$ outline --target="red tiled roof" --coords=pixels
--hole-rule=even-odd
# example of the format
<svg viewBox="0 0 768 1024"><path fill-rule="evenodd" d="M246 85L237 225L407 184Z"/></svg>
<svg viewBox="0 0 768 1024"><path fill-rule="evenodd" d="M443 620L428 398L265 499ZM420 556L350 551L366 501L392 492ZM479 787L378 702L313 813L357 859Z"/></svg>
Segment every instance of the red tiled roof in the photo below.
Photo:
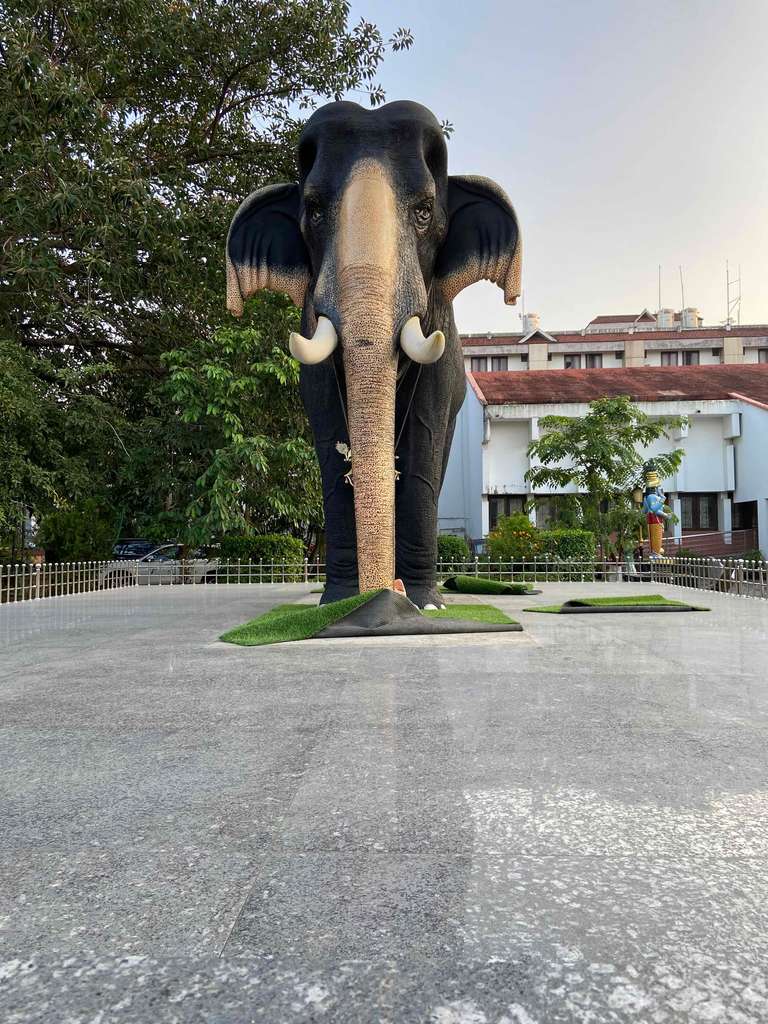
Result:
<svg viewBox="0 0 768 1024"><path fill-rule="evenodd" d="M623 322L634 323L643 313L638 313L635 314L600 315L594 318L590 321L590 324L613 323L619 323Z"/></svg>
<svg viewBox="0 0 768 1024"><path fill-rule="evenodd" d="M667 401L723 400L737 396L762 404L768 404L768 364L723 364L710 366L682 367L645 367L580 370L538 370L470 374L475 392L487 404L527 404L586 403L598 398L627 395L636 401L656 402Z"/></svg>
<svg viewBox="0 0 768 1024"><path fill-rule="evenodd" d="M558 343L564 344L620 341L624 342L629 338L652 341L657 340L678 340L682 341L709 340L720 340L729 335L736 337L768 337L768 325L752 325L748 326L733 327L729 333L721 327L642 331L636 330L632 333L625 331L591 333L583 334L579 332L546 332ZM509 345L518 344L525 335L519 334L510 334L478 337L462 336L462 344L463 348Z"/></svg>

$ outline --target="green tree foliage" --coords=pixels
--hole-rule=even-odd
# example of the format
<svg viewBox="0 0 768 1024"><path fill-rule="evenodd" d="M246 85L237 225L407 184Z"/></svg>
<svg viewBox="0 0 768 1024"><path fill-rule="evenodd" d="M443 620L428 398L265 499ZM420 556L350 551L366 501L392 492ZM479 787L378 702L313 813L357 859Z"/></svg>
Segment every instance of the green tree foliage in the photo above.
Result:
<svg viewBox="0 0 768 1024"><path fill-rule="evenodd" d="M280 295L263 295L254 300L258 305L248 324L222 327L188 347L169 352L164 359L170 368L170 390L184 421L198 425L209 436L221 434L185 511L192 533L200 540L229 531L290 529L297 530L322 524L322 507L319 471L298 392L298 366L278 340L286 338L291 330L298 330L299 311Z"/></svg>
<svg viewBox="0 0 768 1024"><path fill-rule="evenodd" d="M242 419L243 435L235 423L218 423L213 412L200 414L199 389L189 384L190 409L181 403L181 380L169 381L169 371L183 372L186 358L207 358L227 319L224 309L223 243L233 211L250 191L274 181L295 179L294 146L306 110L319 100L363 93L374 105L384 98L375 76L386 51L408 48L411 34L401 29L387 40L369 21L350 26L347 0L272 0L252 5L223 0L0 0L0 150L3 217L0 226L0 339L23 350L22 366L5 368L5 390L21 382L39 406L33 412L23 397L14 412L17 440L28 432L30 443L6 454L15 461L13 474L0 474L0 515L19 502L37 514L74 504L81 497L61 459L80 460L98 503L115 508L125 528L160 538L199 534L202 526L259 518L258 508L242 509L260 481L277 480L277 496L259 499L268 519L301 522L315 498L293 487L305 471L305 428L296 431L293 451L282 423L273 446L246 439L270 438L275 418L262 400L267 376L290 372L276 355L274 370L261 369L262 387L252 390L253 408L234 410L232 395L224 411ZM233 381L240 372L245 340L257 331L263 363L286 336L268 335L276 322L272 307L253 304L239 345L229 336ZM251 476L242 486L237 478L246 466ZM223 402L220 381L212 405ZM59 453L53 433L68 451ZM296 455L293 476L286 462ZM182 359L165 359L179 349Z"/></svg>
<svg viewBox="0 0 768 1024"><path fill-rule="evenodd" d="M528 446L528 456L536 462L525 475L534 487L548 486L561 489L574 485L586 493L579 495L585 527L595 532L603 554L608 553L611 535L621 524L626 533L623 510L636 514L627 508L627 493L641 481L644 462L643 450L656 441L669 437L669 431L685 422L683 417L650 418L626 396L596 400L590 403L588 414L583 417L547 416L538 421L543 434ZM684 452L680 448L652 457L661 479L673 474L680 465Z"/></svg>
<svg viewBox="0 0 768 1024"><path fill-rule="evenodd" d="M75 562L108 559L117 537L117 525L113 513L100 507L95 499L88 499L65 509L61 509L46 516L39 540L44 548L49 561Z"/></svg>

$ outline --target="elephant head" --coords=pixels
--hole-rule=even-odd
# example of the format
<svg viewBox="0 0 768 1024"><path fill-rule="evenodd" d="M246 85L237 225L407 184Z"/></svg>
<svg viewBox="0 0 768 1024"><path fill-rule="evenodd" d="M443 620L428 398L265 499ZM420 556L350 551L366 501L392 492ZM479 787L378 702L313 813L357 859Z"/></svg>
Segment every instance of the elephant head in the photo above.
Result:
<svg viewBox="0 0 768 1024"><path fill-rule="evenodd" d="M394 446L396 384L400 354L425 365L440 359L447 341L438 326L448 323L439 313L465 287L483 278L502 286L507 303L514 304L520 290L520 239L515 213L503 190L485 178L447 176L447 149L441 127L430 111L413 102L395 102L371 111L349 102L335 102L318 109L305 124L298 146L299 183L263 187L249 196L234 215L227 241L227 303L234 315L242 314L244 300L261 288L285 292L303 309L303 335L291 334L290 351L301 363L310 364L331 358L345 384L353 476L360 590L393 586L395 479Z"/></svg>

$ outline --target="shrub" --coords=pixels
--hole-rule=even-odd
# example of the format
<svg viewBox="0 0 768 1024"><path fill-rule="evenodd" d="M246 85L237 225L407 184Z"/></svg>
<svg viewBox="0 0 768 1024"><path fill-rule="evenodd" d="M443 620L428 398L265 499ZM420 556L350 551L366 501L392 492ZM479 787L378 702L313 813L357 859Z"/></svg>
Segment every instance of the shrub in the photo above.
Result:
<svg viewBox="0 0 768 1024"><path fill-rule="evenodd" d="M305 555L304 543L299 539L291 535L267 534L248 536L226 536L221 541L221 556L223 560L249 562L271 562L283 565L302 565Z"/></svg>
<svg viewBox="0 0 768 1024"><path fill-rule="evenodd" d="M488 536L488 550L492 561L511 561L515 560L532 561L540 552L542 531L538 530L524 513L517 513L508 517L500 518L496 527Z"/></svg>
<svg viewBox="0 0 768 1024"><path fill-rule="evenodd" d="M745 552L738 557L745 561L752 562L765 562L766 560L760 549L754 549Z"/></svg>
<svg viewBox="0 0 768 1024"><path fill-rule="evenodd" d="M469 545L463 537L453 535L443 534L438 536L437 541L437 562L455 563L468 561L470 557Z"/></svg>
<svg viewBox="0 0 768 1024"><path fill-rule="evenodd" d="M588 562L595 561L596 543L594 534L590 531L582 529L559 528L541 531L540 536L541 545L540 554L552 560L575 560Z"/></svg>
<svg viewBox="0 0 768 1024"><path fill-rule="evenodd" d="M89 499L69 509L57 510L46 515L42 521L38 539L45 552L47 562L70 562L108 560L111 556L112 548L117 538L117 528L114 514L106 510L94 499Z"/></svg>
<svg viewBox="0 0 768 1024"><path fill-rule="evenodd" d="M689 559L702 557L700 553L690 548L681 547L674 552L674 558Z"/></svg>

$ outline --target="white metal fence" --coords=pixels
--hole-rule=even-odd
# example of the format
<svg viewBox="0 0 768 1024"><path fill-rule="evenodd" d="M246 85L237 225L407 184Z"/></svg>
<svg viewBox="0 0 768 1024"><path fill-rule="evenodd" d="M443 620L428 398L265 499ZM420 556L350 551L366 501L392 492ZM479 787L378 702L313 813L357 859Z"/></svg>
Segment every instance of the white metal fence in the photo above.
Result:
<svg viewBox="0 0 768 1024"><path fill-rule="evenodd" d="M190 562L168 560L156 563L125 561L0 565L0 604L152 585L188 585L297 583L316 584L325 582L325 564L321 562L285 563L263 562ZM601 582L664 583L701 590L768 599L768 564L761 562L701 557L625 563L571 560L546 560L503 562L479 558L458 562L437 563L438 580L457 574L477 575L483 578L514 582Z"/></svg>

